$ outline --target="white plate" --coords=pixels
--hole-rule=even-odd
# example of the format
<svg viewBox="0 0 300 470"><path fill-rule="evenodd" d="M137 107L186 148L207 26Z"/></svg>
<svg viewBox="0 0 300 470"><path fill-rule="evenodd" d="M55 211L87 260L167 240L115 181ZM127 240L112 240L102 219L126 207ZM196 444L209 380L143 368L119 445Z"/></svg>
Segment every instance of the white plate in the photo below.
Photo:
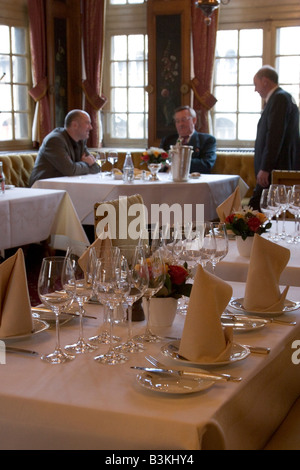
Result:
<svg viewBox="0 0 300 470"><path fill-rule="evenodd" d="M15 339L22 339L42 332L43 331L47 330L49 328L49 324L48 323L44 321L39 319L33 318L33 328L32 332L24 334L6 337L2 338L1 336L0 339L5 341Z"/></svg>
<svg viewBox="0 0 300 470"><path fill-rule="evenodd" d="M194 379L185 377L174 376L170 374L160 374L145 372L141 374L137 375L137 383L144 388L153 391L168 394L189 394L199 392L208 389L214 385L215 381L208 379L202 378L198 378Z"/></svg>
<svg viewBox="0 0 300 470"><path fill-rule="evenodd" d="M180 341L173 341L163 346L161 350L164 355L176 361L177 363L194 366L211 366L215 367L230 364L244 359L250 354L250 350L246 347L237 343L232 343L232 349L230 357L227 361L209 363L197 362L193 362L186 359L179 355L178 353Z"/></svg>
<svg viewBox="0 0 300 470"><path fill-rule="evenodd" d="M235 332L249 332L257 330L262 328L266 325L268 321L261 318L251 318L241 315L237 315L233 319L234 315L226 315L226 314L221 317L221 321L223 326L232 326Z"/></svg>
<svg viewBox="0 0 300 470"><path fill-rule="evenodd" d="M44 312L42 311L38 312L36 311L32 313L33 318L42 320L47 322L51 325L56 323L56 318L54 313L52 312ZM67 315L63 313L59 315L59 323L61 326L67 323L73 319L75 315L74 316L70 315Z"/></svg>
<svg viewBox="0 0 300 470"><path fill-rule="evenodd" d="M242 312L256 315L261 316L267 316L265 317L272 316L279 316L285 313L291 312L296 310L300 308L300 302L291 301L286 299L284 302L284 306L283 310L263 312L253 311L246 310L243 306L243 298L232 298L229 303L229 306L234 309Z"/></svg>
<svg viewBox="0 0 300 470"><path fill-rule="evenodd" d="M5 185L5 190L9 190L15 188L15 185Z"/></svg>

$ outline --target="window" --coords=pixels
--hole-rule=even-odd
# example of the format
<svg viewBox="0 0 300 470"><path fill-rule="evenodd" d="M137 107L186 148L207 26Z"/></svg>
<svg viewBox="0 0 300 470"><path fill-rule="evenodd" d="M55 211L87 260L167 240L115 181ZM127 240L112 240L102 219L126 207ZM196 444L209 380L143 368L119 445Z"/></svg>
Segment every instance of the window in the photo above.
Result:
<svg viewBox="0 0 300 470"><path fill-rule="evenodd" d="M29 80L30 72L27 33L27 29L23 27L16 27L4 25L0 25L0 78L2 77L0 84L0 141L4 142L15 141L29 141L31 134L31 114L29 96Z"/></svg>
<svg viewBox="0 0 300 470"><path fill-rule="evenodd" d="M274 35L269 35L267 29L262 28L220 29L217 34L216 54L214 84L214 94L218 101L212 111L213 125L213 132L217 139L219 147L253 147L256 134L257 123L259 119L262 105L260 96L254 91L253 78L255 74L262 65L267 63L275 67L279 75L279 84L287 91L291 93L299 107L300 67L300 26L280 27L273 24ZM265 58L266 57L274 57L273 63ZM270 42L270 37L275 37L275 43Z"/></svg>
<svg viewBox="0 0 300 470"><path fill-rule="evenodd" d="M147 147L148 129L148 96L146 91L148 72L148 41L147 37L146 4L145 0L111 0L107 10L106 33L106 41L103 94L109 99L103 110L103 123L104 145L108 147L127 147Z"/></svg>

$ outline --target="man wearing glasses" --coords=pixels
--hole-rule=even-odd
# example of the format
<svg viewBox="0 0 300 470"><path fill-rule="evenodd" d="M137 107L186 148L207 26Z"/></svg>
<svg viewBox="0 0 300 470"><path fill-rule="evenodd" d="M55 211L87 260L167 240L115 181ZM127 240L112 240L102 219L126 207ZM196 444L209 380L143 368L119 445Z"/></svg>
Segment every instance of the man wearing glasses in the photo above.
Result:
<svg viewBox="0 0 300 470"><path fill-rule="evenodd" d="M192 157L190 171L191 173L196 172L207 174L211 173L211 171L216 161L216 139L211 135L197 132L195 129L197 119L196 112L188 106L184 106L179 108L175 111L174 118L177 133L163 138L160 145L165 151L169 151L171 145L175 145L180 140L181 144L193 147L194 151Z"/></svg>

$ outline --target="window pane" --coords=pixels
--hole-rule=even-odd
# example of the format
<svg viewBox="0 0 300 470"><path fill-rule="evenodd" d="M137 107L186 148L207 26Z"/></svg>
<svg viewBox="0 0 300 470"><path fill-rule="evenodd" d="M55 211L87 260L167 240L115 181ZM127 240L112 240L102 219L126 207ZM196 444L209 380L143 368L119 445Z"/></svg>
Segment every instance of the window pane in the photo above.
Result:
<svg viewBox="0 0 300 470"><path fill-rule="evenodd" d="M126 138L127 136L127 128L126 123L127 121L126 114L112 114L111 117L111 134L113 138Z"/></svg>
<svg viewBox="0 0 300 470"><path fill-rule="evenodd" d="M215 123L214 127L215 131L214 136L215 134L216 139L225 140L235 140L236 138L236 115L234 114L216 114L215 117Z"/></svg>
<svg viewBox="0 0 300 470"><path fill-rule="evenodd" d="M144 63L142 62L130 62L129 65L129 81L130 85L137 86L145 86L145 82Z"/></svg>
<svg viewBox="0 0 300 470"><path fill-rule="evenodd" d="M143 112L144 110L144 89L142 88L130 88L129 91L129 100L128 111L129 113L136 112Z"/></svg>
<svg viewBox="0 0 300 470"><path fill-rule="evenodd" d="M13 81L15 82L22 83L26 83L27 81L27 61L25 58L13 56Z"/></svg>
<svg viewBox="0 0 300 470"><path fill-rule="evenodd" d="M0 95L1 111L11 111L12 109L11 89L11 86L9 85L0 85Z"/></svg>
<svg viewBox="0 0 300 470"><path fill-rule="evenodd" d="M261 107L262 105L260 96L255 91L255 90L254 86L249 87L245 86L239 88L239 111L242 112L259 112L261 111Z"/></svg>
<svg viewBox="0 0 300 470"><path fill-rule="evenodd" d="M238 52L238 31L234 30L222 31L223 30L219 31L218 32L217 37L216 52L216 56L219 57L236 57Z"/></svg>
<svg viewBox="0 0 300 470"><path fill-rule="evenodd" d="M126 4L126 0L110 0L110 4L113 5L122 5Z"/></svg>
<svg viewBox="0 0 300 470"><path fill-rule="evenodd" d="M9 32L9 28L8 26L0 25L0 52L5 53L9 53L10 51L10 45Z"/></svg>
<svg viewBox="0 0 300 470"><path fill-rule="evenodd" d="M7 113L0 113L0 139L1 141L6 140L11 140L12 138L12 118L11 114Z"/></svg>
<svg viewBox="0 0 300 470"><path fill-rule="evenodd" d="M216 87L215 90L215 96L218 101L215 106L216 111L218 112L222 111L231 112L231 111L235 112L237 108L237 88L235 87L229 87L223 86L225 87Z"/></svg>
<svg viewBox="0 0 300 470"><path fill-rule="evenodd" d="M280 55L300 55L300 27L286 27L284 28L279 28L277 31L277 53Z"/></svg>
<svg viewBox="0 0 300 470"><path fill-rule="evenodd" d="M112 109L113 111L122 112L126 112L127 110L127 89L116 88L118 89L112 89Z"/></svg>
<svg viewBox="0 0 300 470"><path fill-rule="evenodd" d="M218 86L219 85L237 84L237 59L232 58L230 59L216 59L215 78L215 82Z"/></svg>
<svg viewBox="0 0 300 470"><path fill-rule="evenodd" d="M127 62L113 62L111 66L112 71L111 76L111 82L112 86L127 86Z"/></svg>
<svg viewBox="0 0 300 470"><path fill-rule="evenodd" d="M246 84L253 84L253 80L254 76L259 69L261 68L262 64L262 59L260 58L249 58L245 59L240 59L239 64L239 83L243 85Z"/></svg>
<svg viewBox="0 0 300 470"><path fill-rule="evenodd" d="M129 138L134 139L140 139L144 138L144 120L143 115L137 114L129 114L129 127L128 125L129 133Z"/></svg>
<svg viewBox="0 0 300 470"><path fill-rule="evenodd" d="M24 28L18 28L12 27L11 31L12 33L12 53L15 54L23 54L23 56L26 52L26 32Z"/></svg>
<svg viewBox="0 0 300 470"><path fill-rule="evenodd" d="M298 83L300 79L300 57L281 57L277 59L277 63L279 78L280 83L289 84Z"/></svg>
<svg viewBox="0 0 300 470"><path fill-rule="evenodd" d="M11 81L10 64L10 60L8 55L0 55L0 78L5 72L5 75L1 81L1 83L6 83Z"/></svg>
<svg viewBox="0 0 300 470"><path fill-rule="evenodd" d="M127 60L127 38L124 34L123 36L113 36L112 39L112 60Z"/></svg>
<svg viewBox="0 0 300 470"><path fill-rule="evenodd" d="M249 114L241 114L239 115L238 128L239 128L238 135L238 139L241 140L255 140L256 136L257 126L258 121L260 117L260 114L255 115Z"/></svg>
<svg viewBox="0 0 300 470"><path fill-rule="evenodd" d="M248 30L240 30L240 43L239 52L240 56L261 56L263 51L263 31L260 29L252 29Z"/></svg>
<svg viewBox="0 0 300 470"><path fill-rule="evenodd" d="M26 139L28 135L29 129L28 122L28 118L26 114L15 114L15 138L18 139Z"/></svg>
<svg viewBox="0 0 300 470"><path fill-rule="evenodd" d="M142 35L130 35L128 39L128 56L129 60L143 60L144 56L144 36Z"/></svg>
<svg viewBox="0 0 300 470"><path fill-rule="evenodd" d="M28 110L28 87L24 86L15 85L13 88L14 102L14 109L17 111L24 111Z"/></svg>

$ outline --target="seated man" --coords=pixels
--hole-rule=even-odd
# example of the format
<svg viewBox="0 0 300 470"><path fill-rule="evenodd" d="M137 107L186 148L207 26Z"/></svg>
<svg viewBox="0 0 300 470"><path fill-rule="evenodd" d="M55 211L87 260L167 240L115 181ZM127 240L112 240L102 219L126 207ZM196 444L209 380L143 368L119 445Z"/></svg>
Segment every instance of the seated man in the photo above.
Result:
<svg viewBox="0 0 300 470"><path fill-rule="evenodd" d="M29 186L33 185L36 180L66 176L84 175L90 173L98 173L100 168L95 161L95 159L89 152L86 145L90 130L92 129L90 117L86 112L79 110L72 110L67 115L65 119L64 128L56 128L46 136L38 153L36 161L29 180Z"/></svg>
<svg viewBox="0 0 300 470"><path fill-rule="evenodd" d="M197 120L196 113L193 109L188 106L179 107L175 112L174 119L177 131L177 133L163 138L160 145L165 151L169 151L171 145L175 145L179 139L183 145L188 145L193 147L194 149L191 162L190 172L210 173L216 161L216 138L206 133L200 133L195 130L195 125Z"/></svg>

